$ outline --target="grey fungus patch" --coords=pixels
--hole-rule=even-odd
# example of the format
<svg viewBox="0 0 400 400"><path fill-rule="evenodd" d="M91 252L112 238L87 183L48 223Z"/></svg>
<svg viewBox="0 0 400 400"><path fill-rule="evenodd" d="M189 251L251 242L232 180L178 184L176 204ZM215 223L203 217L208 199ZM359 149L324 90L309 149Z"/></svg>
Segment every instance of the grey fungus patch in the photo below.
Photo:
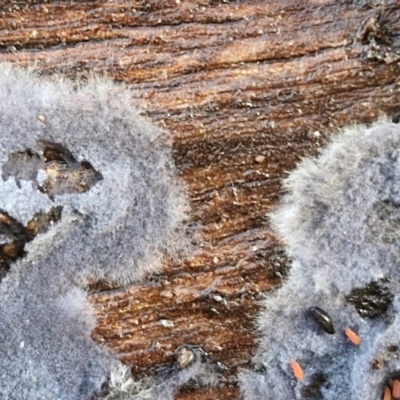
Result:
<svg viewBox="0 0 400 400"><path fill-rule="evenodd" d="M0 127L2 138L0 150L0 246L0 364L0 398L16 400L88 400L100 395L108 381L112 385L114 366L123 369L112 353L92 340L91 333L95 325L95 318L88 303L85 286L89 280L102 280L109 284L126 285L144 278L145 273L159 271L165 254L176 258L189 247L187 217L188 206L185 186L176 173L172 157L171 136L140 116L128 87L95 77L86 83L70 81L61 76L41 77L30 71L16 69L7 64L0 64ZM192 366L191 373L177 374L164 389L169 393L199 371ZM204 373L203 381L209 377Z"/></svg>
<svg viewBox="0 0 400 400"><path fill-rule="evenodd" d="M400 205L400 125L386 120L381 120L369 126L353 126L345 129L333 138L317 157L303 160L284 182L285 193L280 204L271 215L271 224L286 246L286 251L292 262L292 266L282 287L275 292L266 294L257 320L260 336L258 349L253 359L254 368L242 371L240 375L240 385L245 400L260 400L265 398L331 400L342 399L363 400L390 399L400 396L400 358L398 353L400 322ZM296 379L292 369L294 359L305 373L303 379ZM312 318L310 309L314 310Z"/></svg>
<svg viewBox="0 0 400 400"><path fill-rule="evenodd" d="M0 126L2 130L2 146L0 150L0 163L4 180L0 182L0 207L25 225L36 212L47 212L53 206L63 206L63 223L57 225L54 233L58 238L58 249L77 269L76 273L89 275L93 278L119 284L127 284L144 277L145 273L159 270L165 255L176 257L189 247L186 187L177 175L172 158L171 136L141 116L132 99L132 93L126 86L95 78L86 83L72 82L62 77L41 78L29 71L17 70L6 64L0 64ZM55 258L55 264L64 262Z"/></svg>

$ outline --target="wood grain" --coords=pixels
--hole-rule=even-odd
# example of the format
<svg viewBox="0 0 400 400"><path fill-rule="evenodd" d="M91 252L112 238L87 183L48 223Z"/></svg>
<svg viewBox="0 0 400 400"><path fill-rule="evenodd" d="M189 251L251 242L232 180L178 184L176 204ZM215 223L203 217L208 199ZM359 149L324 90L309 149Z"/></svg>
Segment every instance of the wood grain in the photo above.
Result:
<svg viewBox="0 0 400 400"><path fill-rule="evenodd" d="M184 387L178 399L234 399L239 397L235 375L239 368L249 366L256 338L254 321L261 293L276 288L287 271L289 262L268 224L267 215L281 195L281 180L301 157L315 153L338 127L357 122L369 123L383 113L396 117L400 111L400 1L344 1L325 0L291 1L155 0L147 1L32 1L0 1L0 61L9 61L22 67L31 66L45 74L58 73L84 78L93 73L109 76L127 84L147 117L173 133L175 159L179 172L188 185L192 209L191 218L200 228L193 252L178 262L166 262L164 271L142 283L125 289L94 286L91 298L99 320L93 337L116 351L124 362L131 364L136 377L154 373L156 366L173 364L175 348L184 343L198 344L229 368L222 382L214 388Z"/></svg>

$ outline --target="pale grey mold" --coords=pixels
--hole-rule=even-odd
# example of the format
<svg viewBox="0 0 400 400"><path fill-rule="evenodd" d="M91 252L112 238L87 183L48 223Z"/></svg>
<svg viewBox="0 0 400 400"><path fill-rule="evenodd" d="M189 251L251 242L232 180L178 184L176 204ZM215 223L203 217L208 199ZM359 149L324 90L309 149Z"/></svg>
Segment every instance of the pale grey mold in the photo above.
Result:
<svg viewBox="0 0 400 400"><path fill-rule="evenodd" d="M361 126L350 127L334 137L316 158L303 160L284 182L286 193L280 205L271 215L272 225L287 246L287 252L293 261L288 278L281 289L265 296L261 313L257 319L260 335L259 346L253 361L253 368L242 372L239 378L244 400L278 399L375 400L382 397L383 389L388 378L400 378L399 336L400 322L399 314L400 288L398 276L400 269L400 125L382 120L369 127ZM377 282L387 288L389 303L370 318L363 318L348 299L353 290L368 286L372 282ZM330 315L336 334L329 334L324 331L311 315L310 308L315 306L320 307ZM303 380L296 380L290 365L295 359L302 366L305 376ZM361 337L361 344L355 347L343 333L349 327ZM379 306L371 299L369 306Z"/></svg>
<svg viewBox="0 0 400 400"><path fill-rule="evenodd" d="M0 207L22 222L29 220L34 212L45 211L56 204L64 207L64 215L79 213L84 221L84 231L66 234L65 250L60 257L67 259L77 269L84 269L98 278L124 284L143 277L144 273L160 268L162 254L169 253L175 255L177 250L185 246L185 222L187 207L184 187L175 175L168 134L141 117L133 103L130 91L121 85L116 85L108 81L94 79L85 85L77 86L68 80L40 79L31 72L17 70L8 65L0 64L0 121L2 144L0 151L0 165L8 167L1 173L6 181L1 183ZM26 163L19 157L16 164L10 164L10 155L24 153L28 150L35 154L43 154L46 142L67 150L77 162L88 162L103 177L86 192L55 195L52 202L46 194L36 190L39 183L32 178L38 174L43 182L43 167L34 155ZM59 231L72 229L66 222L58 226ZM66 163L73 164L68 153ZM79 244L79 251L74 247Z"/></svg>
<svg viewBox="0 0 400 400"><path fill-rule="evenodd" d="M86 294L75 288L60 299L47 301L36 299L34 291L40 289L36 285L31 293L24 291L18 287L14 290L9 290L6 294L2 293L0 307L0 375L1 379L0 398L11 400L73 400L88 399L100 390L102 385L107 382L111 356L91 340L90 332L93 327L93 319L87 309Z"/></svg>
<svg viewBox="0 0 400 400"><path fill-rule="evenodd" d="M38 212L47 212L55 206L62 206L61 218L44 233L38 234L25 248L26 255L14 263L0 283L0 398L12 400L88 400L98 393L109 378L112 366L116 363L107 351L92 341L90 333L94 325L84 292L80 289L90 279L102 279L112 283L125 284L142 279L145 273L159 270L164 253L175 256L187 246L186 225L187 204L184 186L176 176L168 134L141 117L132 100L131 93L126 87L104 80L93 79L82 85L58 77L40 78L32 72L15 69L8 64L0 64L0 128L1 132L0 165L3 179L0 183L0 209L24 225ZM86 174L87 181L81 180L82 192L66 189L56 183L51 195L45 190L46 180L61 176L61 183L71 184L63 168Z"/></svg>

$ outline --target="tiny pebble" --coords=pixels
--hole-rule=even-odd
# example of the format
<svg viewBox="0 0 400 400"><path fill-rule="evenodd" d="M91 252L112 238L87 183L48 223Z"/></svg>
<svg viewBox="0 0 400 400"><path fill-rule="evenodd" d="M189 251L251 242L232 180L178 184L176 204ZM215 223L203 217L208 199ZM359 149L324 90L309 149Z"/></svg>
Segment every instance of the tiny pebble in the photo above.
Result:
<svg viewBox="0 0 400 400"><path fill-rule="evenodd" d="M184 348L179 349L177 356L177 362L179 367L183 369L187 367L191 364L193 363L195 356L194 352L190 349L186 347L182 347Z"/></svg>
<svg viewBox="0 0 400 400"><path fill-rule="evenodd" d="M261 155L258 155L255 159L256 162L259 163L263 163L265 160L265 156Z"/></svg>

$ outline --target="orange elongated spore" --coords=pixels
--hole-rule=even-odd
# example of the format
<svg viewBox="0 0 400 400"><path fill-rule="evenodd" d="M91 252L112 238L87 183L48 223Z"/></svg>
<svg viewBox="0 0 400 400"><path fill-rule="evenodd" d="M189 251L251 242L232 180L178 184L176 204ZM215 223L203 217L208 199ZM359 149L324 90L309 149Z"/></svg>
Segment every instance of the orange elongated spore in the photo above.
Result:
<svg viewBox="0 0 400 400"><path fill-rule="evenodd" d="M398 379L394 379L393 381L392 388L392 395L394 399L400 399L400 381Z"/></svg>
<svg viewBox="0 0 400 400"><path fill-rule="evenodd" d="M383 398L381 399L386 400L390 400L392 399L391 392L390 388L386 385L385 386L383 394Z"/></svg>
<svg viewBox="0 0 400 400"><path fill-rule="evenodd" d="M300 365L297 361L294 360L290 362L290 365L294 375L297 380L302 380L304 377L304 371Z"/></svg>
<svg viewBox="0 0 400 400"><path fill-rule="evenodd" d="M352 330L350 328L346 328L344 334L345 332L345 334L352 344L356 345L356 346L360 345L361 341L361 338Z"/></svg>

